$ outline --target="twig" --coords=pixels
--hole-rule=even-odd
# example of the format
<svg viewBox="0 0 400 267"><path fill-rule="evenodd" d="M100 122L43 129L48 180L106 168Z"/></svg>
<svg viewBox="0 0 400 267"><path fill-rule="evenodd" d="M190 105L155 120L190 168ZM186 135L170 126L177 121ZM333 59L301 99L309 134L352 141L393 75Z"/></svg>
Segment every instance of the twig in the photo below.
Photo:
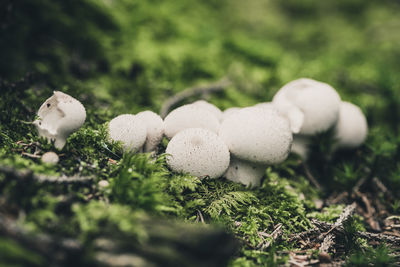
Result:
<svg viewBox="0 0 400 267"><path fill-rule="evenodd" d="M372 180L373 182L379 189L380 190L384 193L384 195L390 199L393 199L393 195L389 189L388 191L388 189L382 182L378 177L374 177Z"/></svg>
<svg viewBox="0 0 400 267"><path fill-rule="evenodd" d="M163 119L173 107L179 103L190 97L197 95L203 94L207 94L224 90L227 87L231 84L230 80L227 77L223 78L219 81L218 82L203 86L192 87L184 90L169 98L164 102L160 111L160 115Z"/></svg>
<svg viewBox="0 0 400 267"><path fill-rule="evenodd" d="M269 233L268 237L272 237L272 240L271 240L264 242L260 243L257 247L259 247L259 250L263 251L269 247L272 243L272 241L275 241L282 236L283 232L282 227L282 223L278 223L280 224L276 225L274 230L270 235Z"/></svg>
<svg viewBox="0 0 400 267"><path fill-rule="evenodd" d="M1 172L13 178L24 180L32 180L39 183L45 183L64 184L68 184L72 183L79 184L88 184L93 181L93 177L87 176L70 176L72 177L64 176L59 177L36 174L35 174L30 170L19 170L9 167L0 165L0 172Z"/></svg>
<svg viewBox="0 0 400 267"><path fill-rule="evenodd" d="M345 207L339 218L326 233L321 234L319 237L320 241L323 237L323 241L321 244L319 251L322 252L328 253L328 252L330 248L334 243L334 235L330 233L336 228L343 225L343 223L349 219L353 214L355 210L356 206L356 203L352 203L352 204Z"/></svg>
<svg viewBox="0 0 400 267"><path fill-rule="evenodd" d="M305 162L303 162L303 165L302 163L306 176L310 181L317 189L322 191L323 189L323 188L315 178L312 174L309 168L307 163Z"/></svg>

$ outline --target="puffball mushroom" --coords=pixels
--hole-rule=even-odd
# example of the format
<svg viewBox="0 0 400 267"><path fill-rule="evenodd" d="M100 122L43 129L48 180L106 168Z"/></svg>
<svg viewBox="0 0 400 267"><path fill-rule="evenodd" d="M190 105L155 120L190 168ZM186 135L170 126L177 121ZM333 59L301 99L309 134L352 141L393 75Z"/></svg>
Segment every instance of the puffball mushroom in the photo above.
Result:
<svg viewBox="0 0 400 267"><path fill-rule="evenodd" d="M151 111L144 111L137 114L136 115L136 119L140 120L146 127L147 131L147 135L145 143L143 149L144 152L150 152L155 150L161 141L163 137L164 131L164 122L161 117L157 114Z"/></svg>
<svg viewBox="0 0 400 267"><path fill-rule="evenodd" d="M109 134L110 139L114 141L122 141L124 151L138 151L145 144L147 133L146 125L142 121L138 119L132 114L124 114L116 117L110 121L108 126Z"/></svg>
<svg viewBox="0 0 400 267"><path fill-rule="evenodd" d="M296 154L300 156L303 160L308 160L310 141L311 143L311 141L309 136L299 135L294 135L293 138L293 142L291 148L291 152Z"/></svg>
<svg viewBox="0 0 400 267"><path fill-rule="evenodd" d="M221 122L222 120L223 122L226 118L240 110L242 108L236 107L232 107L230 108L229 108L223 111L222 118Z"/></svg>
<svg viewBox="0 0 400 267"><path fill-rule="evenodd" d="M192 105L198 106L208 110L209 111L215 115L219 121L221 121L223 116L223 114L221 110L219 108L212 104L204 100L199 100L194 102L193 101Z"/></svg>
<svg viewBox="0 0 400 267"><path fill-rule="evenodd" d="M189 105L184 105L175 109L168 114L164 120L165 130L165 135L170 139L176 134L182 130L190 128L200 128L207 129L213 132L217 133L220 125L218 118L214 114L208 110L203 108L198 105L188 104Z"/></svg>
<svg viewBox="0 0 400 267"><path fill-rule="evenodd" d="M54 91L52 96L45 101L41 106L38 112L39 119L35 120L33 123L36 127L40 136L44 137L53 142L56 148L61 149L63 148L69 135L80 128L86 120L86 112L84 106L76 99L71 96L59 91Z"/></svg>
<svg viewBox="0 0 400 267"><path fill-rule="evenodd" d="M219 133L219 135L227 145L231 153L237 158L259 164L273 164L282 162L288 155L292 141L292 133L287 119L283 117L276 111L272 109L266 109L252 107L248 108L244 108L230 116L222 122Z"/></svg>
<svg viewBox="0 0 400 267"><path fill-rule="evenodd" d="M216 178L221 176L228 169L230 158L230 154L228 148L222 140L213 132L206 129L198 128L190 128L179 132L171 139L166 149L166 153L168 154L167 161L168 166L173 170L179 172L185 172L195 176L202 177L208 176L211 178Z"/></svg>
<svg viewBox="0 0 400 267"><path fill-rule="evenodd" d="M234 182L241 183L247 186L247 185L258 186L260 183L260 181L264 174L266 169L266 166L238 159L234 157L231 157L230 163L228 168L224 175L225 178Z"/></svg>
<svg viewBox="0 0 400 267"><path fill-rule="evenodd" d="M292 131L297 134L310 135L325 131L332 127L338 119L341 100L339 95L334 88L327 84L310 79L302 78L288 83L277 92L273 99L273 103L282 115L286 116L289 120Z"/></svg>
<svg viewBox="0 0 400 267"><path fill-rule="evenodd" d="M364 142L367 137L368 129L367 121L363 113L359 107L351 103L347 102L342 102L340 106L339 118L334 129L335 131L336 144L334 145L338 148L355 148L359 146Z"/></svg>

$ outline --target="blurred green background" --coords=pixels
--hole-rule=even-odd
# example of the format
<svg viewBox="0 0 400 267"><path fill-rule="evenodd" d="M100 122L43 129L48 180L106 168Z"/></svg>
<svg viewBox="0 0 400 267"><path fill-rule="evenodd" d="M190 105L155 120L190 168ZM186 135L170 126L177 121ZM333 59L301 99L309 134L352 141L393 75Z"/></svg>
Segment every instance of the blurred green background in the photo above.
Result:
<svg viewBox="0 0 400 267"><path fill-rule="evenodd" d="M285 83L300 77L309 77L329 83L339 90L343 99L353 101L367 111L370 124L383 123L397 130L399 93L400 45L400 2L393 0L374 1L370 0L300 1L291 0L283 1L240 0L172 1L85 0L79 1L23 0L19 1L5 0L0 5L1 34L0 43L0 77L10 81L21 78L28 72L34 72L38 85L52 89L58 89L77 94L92 94L100 101L112 106L116 112L136 112L148 106L158 112L164 98L187 87L228 76L235 82L231 89L211 100L221 108L249 105L258 102L270 100L273 94Z"/></svg>

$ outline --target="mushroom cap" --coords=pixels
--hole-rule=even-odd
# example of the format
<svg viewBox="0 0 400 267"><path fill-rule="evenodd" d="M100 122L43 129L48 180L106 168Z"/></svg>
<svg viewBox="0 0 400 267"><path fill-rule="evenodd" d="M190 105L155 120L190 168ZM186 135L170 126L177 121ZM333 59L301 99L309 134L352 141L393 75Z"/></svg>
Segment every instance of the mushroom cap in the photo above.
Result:
<svg viewBox="0 0 400 267"><path fill-rule="evenodd" d="M247 186L250 185L254 186L258 186L265 172L266 166L264 165L254 163L238 159L234 157L231 157L230 163L228 168L224 175L225 178L234 182L241 183Z"/></svg>
<svg viewBox="0 0 400 267"><path fill-rule="evenodd" d="M108 126L109 134L110 139L114 141L122 141L124 151L137 151L145 144L147 132L145 124L141 122L141 120L136 119L135 115L129 114L124 114L116 117L110 121Z"/></svg>
<svg viewBox="0 0 400 267"><path fill-rule="evenodd" d="M39 135L47 138L47 139L55 142L55 146L60 149L65 145L67 137L73 132L79 129L83 124L86 118L86 111L83 105L77 100L69 95L66 94L59 91L54 91L52 96L43 103L39 109L38 113L39 119L33 123L37 128Z"/></svg>
<svg viewBox="0 0 400 267"><path fill-rule="evenodd" d="M293 142L291 148L291 152L300 156L303 160L308 160L310 141L311 143L311 141L309 136L299 135L294 135L293 138Z"/></svg>
<svg viewBox="0 0 400 267"><path fill-rule="evenodd" d="M143 148L144 152L147 152L154 151L162 140L164 133L164 122L161 117L157 114L151 111L144 111L137 114L135 115L136 119L140 120L146 127L147 131L147 135L145 143Z"/></svg>
<svg viewBox="0 0 400 267"><path fill-rule="evenodd" d="M190 128L200 128L207 129L213 132L217 133L220 125L218 118L214 114L208 110L201 107L197 105L188 104L177 108L168 114L164 120L165 130L165 135L170 139L176 134L182 130Z"/></svg>
<svg viewBox="0 0 400 267"><path fill-rule="evenodd" d="M327 84L310 79L302 78L288 83L280 89L274 97L273 100L274 105L278 108L279 112L289 119L293 133L297 133L305 135L311 135L328 130L330 128L335 124L338 118L341 99L339 95L334 88Z"/></svg>
<svg viewBox="0 0 400 267"><path fill-rule="evenodd" d="M262 164L272 164L279 163L286 159L290 150L292 139L292 133L287 119L279 115L278 112L272 109L265 109L253 107L240 109L241 110L224 120L220 127L219 136L224 140L232 154L236 157L240 159Z"/></svg>
<svg viewBox="0 0 400 267"><path fill-rule="evenodd" d="M41 158L42 162L51 164L55 164L59 162L59 156L54 152L47 152L43 154Z"/></svg>
<svg viewBox="0 0 400 267"><path fill-rule="evenodd" d="M209 111L214 114L215 118L216 116L219 121L223 120L222 119L223 113L219 108L212 104L204 100L200 100L193 102L192 105L198 106L208 110Z"/></svg>
<svg viewBox="0 0 400 267"><path fill-rule="evenodd" d="M223 111L222 118L221 122L225 120L226 118L240 110L242 108L236 107L233 107L229 108Z"/></svg>
<svg viewBox="0 0 400 267"><path fill-rule="evenodd" d="M337 141L336 146L339 148L355 148L359 146L366 140L368 132L368 128L367 121L365 116L359 107L351 103L347 102L342 102L340 106L339 118L336 124L335 129L335 136Z"/></svg>
<svg viewBox="0 0 400 267"><path fill-rule="evenodd" d="M169 154L167 161L168 166L173 170L179 172L186 172L192 175L200 177L208 176L211 178L216 178L221 176L225 172L229 165L230 156L228 148L220 138L214 133L208 130L199 128L190 128L179 132L171 139L166 149L166 153Z"/></svg>
<svg viewBox="0 0 400 267"><path fill-rule="evenodd" d="M253 107L264 108L270 109L274 109L278 111L277 107L275 107L275 105L271 102L261 102L263 103L259 103L253 106Z"/></svg>

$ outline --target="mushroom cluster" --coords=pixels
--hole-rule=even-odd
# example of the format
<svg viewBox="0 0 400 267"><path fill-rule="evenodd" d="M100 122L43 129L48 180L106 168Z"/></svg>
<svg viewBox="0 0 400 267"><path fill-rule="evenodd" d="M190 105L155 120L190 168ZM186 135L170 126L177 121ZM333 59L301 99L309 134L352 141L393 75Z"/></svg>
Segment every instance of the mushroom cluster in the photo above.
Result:
<svg viewBox="0 0 400 267"><path fill-rule="evenodd" d="M254 106L241 108L237 107L229 108L222 112L219 108L203 100L181 106L173 110L163 119L157 114L151 111L144 111L137 114L123 114L116 117L108 123L108 131L110 140L122 142L124 152L156 152L157 148L165 135L169 140L166 150L168 166L174 171L187 173L200 177L218 178L222 176L232 181L252 186L259 185L267 166L283 162L291 152L299 154L303 159L307 158L311 136L334 128L336 142L334 149L355 148L361 145L366 139L368 128L366 119L360 108L348 102L343 102L334 88L327 84L310 79L303 78L288 83L278 91L271 102L260 103ZM79 101L61 92L55 92L39 109L39 119L34 122L40 135L54 141L56 147L62 148L69 134L81 127L86 117L85 109Z"/></svg>

